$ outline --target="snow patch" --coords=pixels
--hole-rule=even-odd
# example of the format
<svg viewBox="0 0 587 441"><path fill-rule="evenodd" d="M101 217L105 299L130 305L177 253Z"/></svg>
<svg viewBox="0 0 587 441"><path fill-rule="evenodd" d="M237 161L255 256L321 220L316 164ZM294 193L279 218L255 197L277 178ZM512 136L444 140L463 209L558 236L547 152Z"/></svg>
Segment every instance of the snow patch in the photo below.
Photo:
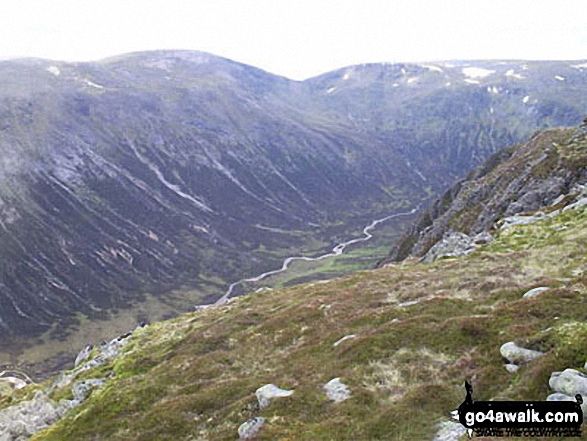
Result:
<svg viewBox="0 0 587 441"><path fill-rule="evenodd" d="M487 69L474 67L466 67L462 69L462 73L466 76L472 78L483 78L495 73L495 72L496 71Z"/></svg>
<svg viewBox="0 0 587 441"><path fill-rule="evenodd" d="M530 97L529 96L525 96L522 101L524 104L528 102Z"/></svg>
<svg viewBox="0 0 587 441"><path fill-rule="evenodd" d="M418 77L412 77L407 79L407 83L410 84L418 80Z"/></svg>
<svg viewBox="0 0 587 441"><path fill-rule="evenodd" d="M350 77L350 73L346 72L343 77L342 79L344 80L348 80Z"/></svg>
<svg viewBox="0 0 587 441"><path fill-rule="evenodd" d="M514 69L509 69L505 74L505 76L510 77L517 79L524 79L525 77L523 75L516 73Z"/></svg>
<svg viewBox="0 0 587 441"><path fill-rule="evenodd" d="M486 91L494 94L498 94L499 92L498 88L495 86L488 86Z"/></svg>
<svg viewBox="0 0 587 441"><path fill-rule="evenodd" d="M335 89L336 91L336 87L332 87L327 90L327 94L331 94Z"/></svg>
<svg viewBox="0 0 587 441"><path fill-rule="evenodd" d="M431 65L421 65L421 67L428 69L435 72L439 72L442 73L443 71L440 67Z"/></svg>
<svg viewBox="0 0 587 441"><path fill-rule="evenodd" d="M493 114L494 112L494 108L492 107L490 107L490 113Z"/></svg>
<svg viewBox="0 0 587 441"><path fill-rule="evenodd" d="M587 62L585 63L574 65L572 65L573 68L580 69L587 69Z"/></svg>
<svg viewBox="0 0 587 441"><path fill-rule="evenodd" d="M480 82L478 80L466 79L463 81L470 84L480 84Z"/></svg>
<svg viewBox="0 0 587 441"><path fill-rule="evenodd" d="M393 85L392 83L392 87L397 87L400 85L398 83L394 83Z"/></svg>
<svg viewBox="0 0 587 441"><path fill-rule="evenodd" d="M59 76L61 72L59 68L55 66L51 66L46 69L46 70L52 74L56 76Z"/></svg>
<svg viewBox="0 0 587 441"><path fill-rule="evenodd" d="M445 86L448 87L451 85L451 82L447 82L446 84L445 82Z"/></svg>
<svg viewBox="0 0 587 441"><path fill-rule="evenodd" d="M563 77L558 75L554 77L554 78L559 81L563 81L566 79Z"/></svg>

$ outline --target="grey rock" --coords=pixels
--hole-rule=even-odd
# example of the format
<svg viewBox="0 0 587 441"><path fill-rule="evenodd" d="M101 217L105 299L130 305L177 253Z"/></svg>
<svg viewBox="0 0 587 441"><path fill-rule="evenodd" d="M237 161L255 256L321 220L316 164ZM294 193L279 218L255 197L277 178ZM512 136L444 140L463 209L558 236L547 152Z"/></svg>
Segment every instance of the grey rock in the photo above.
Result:
<svg viewBox="0 0 587 441"><path fill-rule="evenodd" d="M22 402L16 405L0 410L0 440L14 440L27 439L36 433L48 427L60 418L65 410L51 400L43 392L38 392L32 400Z"/></svg>
<svg viewBox="0 0 587 441"><path fill-rule="evenodd" d="M508 372L512 373L516 372L519 368L519 366L515 364L505 364L504 366Z"/></svg>
<svg viewBox="0 0 587 441"><path fill-rule="evenodd" d="M74 367L78 367L81 363L88 359L89 356L93 348L94 347L90 345L88 346L87 346L78 354L74 363Z"/></svg>
<svg viewBox="0 0 587 441"><path fill-rule="evenodd" d="M250 439L255 437L265 422L265 418L261 417L254 417L256 418L249 419L238 428L239 439Z"/></svg>
<svg viewBox="0 0 587 441"><path fill-rule="evenodd" d="M295 392L291 390L292 391L281 389L273 384L268 384L256 390L256 395L261 409L265 408L269 405L272 398L281 397L285 397L290 396Z"/></svg>
<svg viewBox="0 0 587 441"><path fill-rule="evenodd" d="M486 232L481 232L474 237L473 240L474 243L479 245L480 244L485 244L489 243L493 240L493 236L490 233Z"/></svg>
<svg viewBox="0 0 587 441"><path fill-rule="evenodd" d="M501 346L500 351L501 355L511 363L516 364L527 363L545 354L543 352L522 348L518 346L513 342L507 342Z"/></svg>
<svg viewBox="0 0 587 441"><path fill-rule="evenodd" d="M574 397L576 394L580 394L584 397L587 397L587 375L584 374L574 369L564 369L563 372L552 372L549 382L549 385L554 391Z"/></svg>
<svg viewBox="0 0 587 441"><path fill-rule="evenodd" d="M433 441L457 441L466 433L466 429L461 423L445 420L444 420L439 423L437 432L432 440Z"/></svg>
<svg viewBox="0 0 587 441"><path fill-rule="evenodd" d="M327 397L331 400L337 403L345 400L350 398L351 394L346 385L342 383L338 377L331 380L326 384L323 387L326 392Z"/></svg>
<svg viewBox="0 0 587 441"><path fill-rule="evenodd" d="M575 401L575 398L565 394L560 393L556 393L552 394L547 397L546 401Z"/></svg>
<svg viewBox="0 0 587 441"><path fill-rule="evenodd" d="M474 250L475 246L473 240L466 234L458 232L451 232L444 235L443 239L437 243L427 252L422 261L425 263L429 263L443 257L456 257L468 254Z"/></svg>
<svg viewBox="0 0 587 441"><path fill-rule="evenodd" d="M105 383L105 379L91 379L75 383L72 388L72 392L74 397L73 401L78 404L82 402L86 397L89 391L94 388L102 385Z"/></svg>
<svg viewBox="0 0 587 441"><path fill-rule="evenodd" d="M564 212L586 206L587 204L587 197L583 198L580 198L575 202L564 207L562 210Z"/></svg>
<svg viewBox="0 0 587 441"><path fill-rule="evenodd" d="M546 291L550 289L549 287L536 287L538 288L534 288L526 292L523 296L523 298L530 298L535 297Z"/></svg>
<svg viewBox="0 0 587 441"><path fill-rule="evenodd" d="M543 212L538 212L533 215L529 216L516 215L505 218L501 220L502 224L500 228L504 230L511 227L521 225L525 225L532 224L544 218L545 216Z"/></svg>

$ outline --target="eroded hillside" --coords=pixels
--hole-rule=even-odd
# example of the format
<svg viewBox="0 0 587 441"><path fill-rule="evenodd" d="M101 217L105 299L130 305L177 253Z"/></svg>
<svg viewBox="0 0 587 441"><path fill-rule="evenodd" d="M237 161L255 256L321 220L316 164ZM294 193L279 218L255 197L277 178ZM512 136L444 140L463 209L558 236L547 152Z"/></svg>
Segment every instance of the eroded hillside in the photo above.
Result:
<svg viewBox="0 0 587 441"><path fill-rule="evenodd" d="M235 299L223 306L210 308L138 329L118 343L97 347L57 382L25 387L1 401L0 421L20 406L39 400L57 407L60 400L74 400L82 382L89 397L65 413L62 419L34 435L33 440L176 440L235 439L242 424L250 419L249 428L258 428L258 439L341 440L433 439L439 430L454 431L453 440L463 433L448 423L449 413L464 400L463 379L472 380L476 399L543 400L554 391L548 386L551 373L569 368L584 372L587 359L587 252L587 193L583 182L576 182L562 197L540 208L542 215L526 212L526 221L504 227L504 221L492 225L492 238L462 257L439 259L425 265L411 260L339 279L276 290L268 289ZM567 140L558 147L575 164L582 164L587 154L587 140L564 130L557 133ZM507 341L540 354L528 361L509 354L505 361L502 347ZM271 383L281 389L280 397L259 401L255 391ZM548 288L531 295L524 295L536 287ZM115 356L103 356L115 346ZM541 145L546 155L551 146Z"/></svg>

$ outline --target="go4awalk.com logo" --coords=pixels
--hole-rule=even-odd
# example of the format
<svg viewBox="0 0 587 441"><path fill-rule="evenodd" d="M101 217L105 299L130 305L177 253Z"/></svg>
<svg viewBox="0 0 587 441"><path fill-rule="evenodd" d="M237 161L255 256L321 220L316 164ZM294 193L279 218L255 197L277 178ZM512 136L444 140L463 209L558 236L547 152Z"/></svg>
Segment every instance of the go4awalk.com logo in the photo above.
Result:
<svg viewBox="0 0 587 441"><path fill-rule="evenodd" d="M521 437L581 437L581 425L583 421L583 414L581 408L583 401L581 395L577 394L574 401L473 401L472 394L472 386L466 381L465 386L467 393L465 400L453 414L454 418L458 420L468 431L469 436L500 437L516 436Z"/></svg>

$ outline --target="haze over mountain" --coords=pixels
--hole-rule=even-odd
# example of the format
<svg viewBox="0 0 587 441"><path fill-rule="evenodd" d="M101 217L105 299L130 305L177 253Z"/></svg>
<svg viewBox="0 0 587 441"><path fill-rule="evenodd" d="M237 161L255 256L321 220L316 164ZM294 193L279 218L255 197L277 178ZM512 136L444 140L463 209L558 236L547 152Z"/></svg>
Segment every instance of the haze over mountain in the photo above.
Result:
<svg viewBox="0 0 587 441"><path fill-rule="evenodd" d="M163 297L173 289L197 288L208 301L221 296L229 282L277 266L290 252L314 251L332 245L333 237L348 234L368 220L415 206L446 189L489 155L543 127L578 124L587 112L587 62L464 61L440 62L433 65L405 64L372 64L348 67L300 83L205 53L181 51L158 51L130 54L91 63L66 63L32 59L0 61L0 274L0 328L4 334L33 335L74 322L76 312L102 318L111 310L138 304L147 292Z"/></svg>

